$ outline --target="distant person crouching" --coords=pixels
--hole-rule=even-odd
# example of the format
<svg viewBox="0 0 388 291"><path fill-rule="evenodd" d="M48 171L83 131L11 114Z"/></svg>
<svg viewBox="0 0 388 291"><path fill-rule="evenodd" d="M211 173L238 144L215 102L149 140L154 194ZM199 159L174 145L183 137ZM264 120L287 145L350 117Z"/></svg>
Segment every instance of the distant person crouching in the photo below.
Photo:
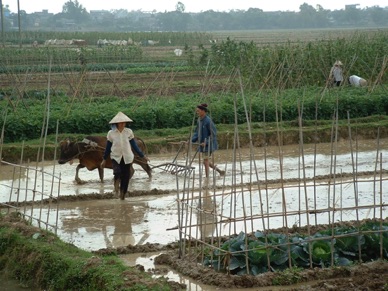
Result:
<svg viewBox="0 0 388 291"><path fill-rule="evenodd" d="M356 75L351 75L348 79L350 85L357 87L363 87L367 86L367 81L364 79Z"/></svg>

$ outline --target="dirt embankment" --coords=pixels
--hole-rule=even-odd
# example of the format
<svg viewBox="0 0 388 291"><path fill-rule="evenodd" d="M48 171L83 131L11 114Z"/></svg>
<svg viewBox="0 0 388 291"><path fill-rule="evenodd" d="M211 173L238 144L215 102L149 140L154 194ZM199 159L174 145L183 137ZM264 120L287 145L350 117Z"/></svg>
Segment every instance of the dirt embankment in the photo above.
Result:
<svg viewBox="0 0 388 291"><path fill-rule="evenodd" d="M229 76L213 76L210 78L201 72L192 71L188 72L172 72L133 74L129 74L124 71L84 71L80 72L73 72L51 73L50 79L48 73L34 73L34 77L28 80L28 88L24 82L18 84L23 88L27 88L30 90L44 90L50 80L50 87L52 92L64 92L69 96L84 96L96 98L106 96L115 96L123 98L130 96L142 97L151 95L164 96L173 96L177 94L187 94L200 92L203 94L221 92L227 88L231 90L231 86L239 90L238 84L233 84L229 83ZM26 80L24 74L1 74L3 91L10 90L22 80Z"/></svg>

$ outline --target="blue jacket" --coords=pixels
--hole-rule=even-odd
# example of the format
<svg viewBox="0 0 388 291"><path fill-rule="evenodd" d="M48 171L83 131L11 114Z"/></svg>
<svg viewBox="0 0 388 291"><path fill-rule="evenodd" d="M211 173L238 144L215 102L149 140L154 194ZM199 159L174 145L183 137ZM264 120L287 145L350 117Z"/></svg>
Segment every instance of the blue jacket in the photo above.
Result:
<svg viewBox="0 0 388 291"><path fill-rule="evenodd" d="M203 119L198 118L197 123L194 134L193 133L192 141L193 143L197 142L201 144L205 142L205 147L201 146L198 149L198 151L203 152L212 152L218 149L217 136L217 131L215 126L213 122L210 118L210 117L206 115Z"/></svg>

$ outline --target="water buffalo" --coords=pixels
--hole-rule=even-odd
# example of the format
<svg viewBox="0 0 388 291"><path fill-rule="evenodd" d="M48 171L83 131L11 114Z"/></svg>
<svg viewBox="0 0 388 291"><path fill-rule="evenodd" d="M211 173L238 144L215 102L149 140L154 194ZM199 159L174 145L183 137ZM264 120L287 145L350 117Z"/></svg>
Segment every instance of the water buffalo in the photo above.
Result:
<svg viewBox="0 0 388 291"><path fill-rule="evenodd" d="M107 138L103 136L87 136L84 140L77 142L66 140L60 142L60 157L58 161L59 164L64 164L68 162L72 163L74 159L79 159L79 164L77 165L75 179L77 183L82 183L82 181L78 175L80 169L86 167L90 171L98 169L100 179L103 183L104 175L104 171L100 167L101 162L102 162L107 140ZM150 167L145 158L140 158L134 150L135 157L134 162L142 167L151 179L151 167ZM146 147L144 142L142 139L135 137L138 147L143 151L141 152L146 153ZM109 157L106 161L105 168L108 168L112 169L112 162Z"/></svg>

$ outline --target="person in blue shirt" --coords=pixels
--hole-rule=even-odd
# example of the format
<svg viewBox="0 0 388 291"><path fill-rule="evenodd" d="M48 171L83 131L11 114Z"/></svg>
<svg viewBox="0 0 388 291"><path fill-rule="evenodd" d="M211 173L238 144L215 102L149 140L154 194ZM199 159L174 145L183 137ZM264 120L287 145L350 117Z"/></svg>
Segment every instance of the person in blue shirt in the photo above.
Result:
<svg viewBox="0 0 388 291"><path fill-rule="evenodd" d="M217 131L215 125L211 119L207 114L208 110L208 105L204 103L196 106L196 113L198 116L197 125L191 140L192 143L199 143L198 151L202 154L206 177L210 176L209 175L209 167L217 171L222 177L226 172L216 167L210 160L212 153L218 149L217 136Z"/></svg>

